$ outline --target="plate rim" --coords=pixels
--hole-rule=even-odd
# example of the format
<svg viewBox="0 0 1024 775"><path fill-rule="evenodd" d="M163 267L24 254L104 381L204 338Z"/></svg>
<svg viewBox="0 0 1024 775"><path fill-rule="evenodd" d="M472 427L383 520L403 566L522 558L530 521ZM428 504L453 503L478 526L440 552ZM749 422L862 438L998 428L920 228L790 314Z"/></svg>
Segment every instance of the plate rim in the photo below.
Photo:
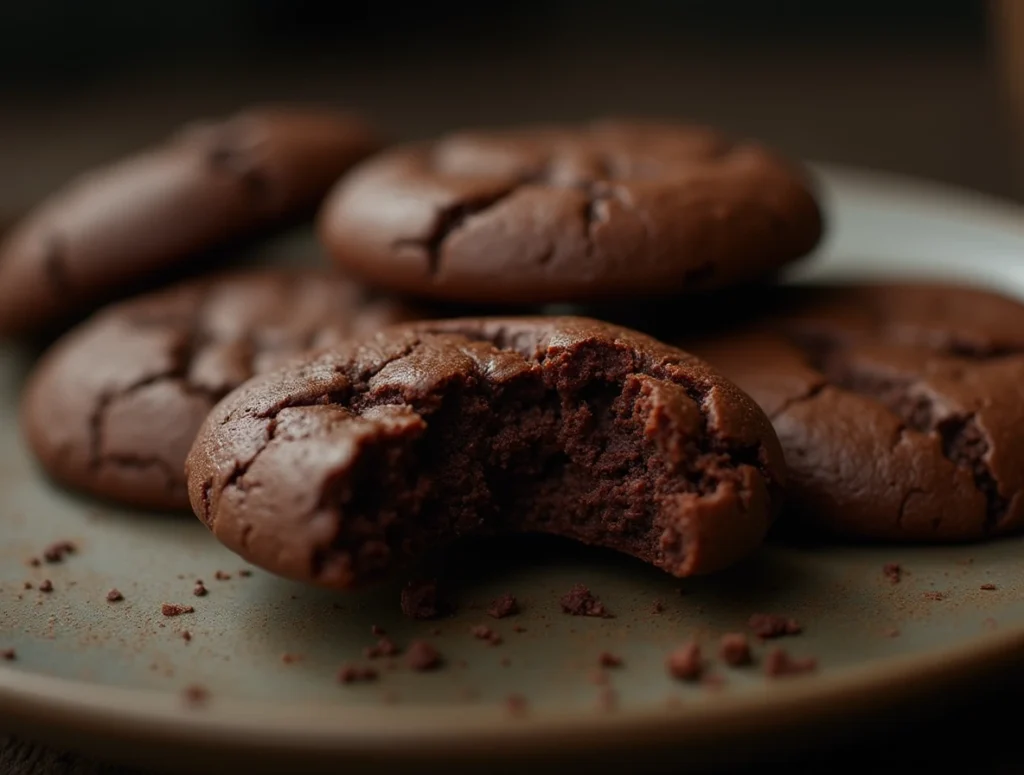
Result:
<svg viewBox="0 0 1024 775"><path fill-rule="evenodd" d="M884 189L888 197L896 196L916 203L920 207L939 210L954 210L957 220L979 220L988 221L997 228L1024 238L1024 205L1011 199L986 192L941 181L879 169L811 160L806 163L813 176L826 182L824 194L827 198L837 186L854 189Z"/></svg>
<svg viewBox="0 0 1024 775"><path fill-rule="evenodd" d="M285 755L382 755L396 759L463 761L486 756L514 759L580 747L594 753L627 744L659 750L669 746L707 746L776 730L797 720L836 712L836 699L841 696L843 717L892 706L913 697L947 691L950 679L981 678L1019 660L1024 644L1023 626L977 637L962 645L924 655L898 655L825 674L777 679L755 690L707 692L700 700L640 710L602 714L599 710L566 712L538 711L513 720L499 706L475 705L453 707L384 705L279 704L211 698L209 706L189 707L178 693L99 686L85 682L26 673L10 668L0 668L0 717L23 729L46 729L46 738L74 731L76 738L101 733L104 738L95 747L106 751L117 741L152 746L173 745L179 753L213 747L223 750L258 750Z"/></svg>

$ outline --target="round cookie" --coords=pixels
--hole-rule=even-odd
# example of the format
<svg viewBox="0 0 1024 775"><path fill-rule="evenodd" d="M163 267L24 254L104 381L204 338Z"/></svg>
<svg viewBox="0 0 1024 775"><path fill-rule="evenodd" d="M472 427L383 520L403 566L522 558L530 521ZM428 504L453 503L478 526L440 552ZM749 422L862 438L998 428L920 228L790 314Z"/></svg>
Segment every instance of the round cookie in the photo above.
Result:
<svg viewBox="0 0 1024 775"><path fill-rule="evenodd" d="M787 506L807 524L845 537L919 542L972 540L1019 531L1024 523L1024 304L974 288L904 284L780 288L759 318L711 340L685 342L681 345L705 358L752 396L771 418L783 446L790 474Z"/></svg>
<svg viewBox="0 0 1024 775"><path fill-rule="evenodd" d="M115 298L144 283L156 272L178 266L206 251L312 211L332 184L348 167L379 147L374 133L358 118L328 110L270 107L245 112L220 122L192 125L177 133L162 146L83 175L41 203L13 229L0 246L0 336L34 331Z"/></svg>
<svg viewBox="0 0 1024 775"><path fill-rule="evenodd" d="M40 359L23 393L22 426L32 451L52 478L74 489L132 506L161 509L188 509L183 463L200 424L219 399L254 374L278 366L305 349L333 344L347 335L364 335L394 322L418 318L424 313L397 302L367 297L360 288L325 271L265 270L231 273L185 283L106 308L65 335Z"/></svg>
<svg viewBox="0 0 1024 775"><path fill-rule="evenodd" d="M723 287L768 274L811 251L820 238L823 218L801 171L757 144L735 143L711 129L671 124L604 122L577 127L543 127L456 134L436 141L395 148L361 164L326 198L318 218L320 237L340 267L370 283L407 294L462 302L504 304L574 303L664 296Z"/></svg>
<svg viewBox="0 0 1024 775"><path fill-rule="evenodd" d="M193 510L225 546L275 574L327 586L349 588L387 575L461 535L525 531L551 533L630 554L680 577L722 569L750 553L761 542L778 504L784 474L781 452L768 420L750 399L696 358L641 334L583 317L467 319L400 325L249 381L218 404L204 424L185 464Z"/></svg>

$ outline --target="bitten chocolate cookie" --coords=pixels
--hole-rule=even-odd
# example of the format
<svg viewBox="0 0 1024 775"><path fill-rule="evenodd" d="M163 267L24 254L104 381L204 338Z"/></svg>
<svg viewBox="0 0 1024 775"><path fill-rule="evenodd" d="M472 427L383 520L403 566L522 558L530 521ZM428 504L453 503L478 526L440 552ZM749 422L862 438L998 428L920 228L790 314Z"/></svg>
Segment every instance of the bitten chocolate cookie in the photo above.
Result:
<svg viewBox="0 0 1024 775"><path fill-rule="evenodd" d="M819 209L805 179L795 167L758 145L733 142L709 129L681 125L607 122L574 128L538 128L458 134L430 143L397 148L362 164L330 193L319 214L320 236L340 266L368 282L405 293L462 302L525 304L616 300L718 288L768 274L813 249L823 229Z"/></svg>
<svg viewBox="0 0 1024 775"><path fill-rule="evenodd" d="M198 258L203 252L310 212L334 181L354 163L376 149L378 142L371 130L357 118L331 111L282 107L251 110L218 123L190 125L160 147L80 177L42 203L18 224L0 245L0 335L29 332L124 294L154 273Z"/></svg>
<svg viewBox="0 0 1024 775"><path fill-rule="evenodd" d="M163 509L187 509L188 503L183 463L198 429L215 402L254 374L278 366L304 349L329 345L348 335L365 335L394 322L420 317L425 313L395 302L370 298L354 285L327 272L266 270L225 274L183 284L106 308L65 335L44 355L25 388L22 407L22 425L31 449L49 474L71 488L132 506Z"/></svg>
<svg viewBox="0 0 1024 775"><path fill-rule="evenodd" d="M290 368L253 379L223 400L206 420L186 463L192 509L223 543L252 562L280 575L328 586L346 587L374 580L460 535L505 531L547 532L628 553L678 576L717 571L751 552L761 541L776 507L784 473L780 449L766 417L748 397L692 356L635 332L584 318L461 319L399 327L343 345Z"/></svg>
<svg viewBox="0 0 1024 775"><path fill-rule="evenodd" d="M682 343L718 367L754 398L770 416L781 441L791 474L787 503L805 522L848 537L914 541L953 541L975 539L1018 531L1024 524L1024 433L1024 305L990 293L959 287L897 284L890 286L811 287L780 290L761 319L712 341Z"/></svg>

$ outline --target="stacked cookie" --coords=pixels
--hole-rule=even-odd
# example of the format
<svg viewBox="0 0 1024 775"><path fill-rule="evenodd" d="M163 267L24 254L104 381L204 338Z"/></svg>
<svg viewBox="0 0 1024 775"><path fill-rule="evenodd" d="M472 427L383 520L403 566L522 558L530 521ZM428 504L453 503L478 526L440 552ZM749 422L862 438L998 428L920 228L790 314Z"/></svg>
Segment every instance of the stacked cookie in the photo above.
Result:
<svg viewBox="0 0 1024 775"><path fill-rule="evenodd" d="M392 574L461 535L546 532L625 552L680 577L723 569L757 549L786 499L791 522L849 536L916 540L976 538L1013 531L1022 520L1014 423L1024 403L1019 394L1024 308L977 291L922 287L782 289L771 285L778 270L813 250L823 231L819 207L803 172L771 151L700 127L626 122L468 133L382 150L375 132L357 118L313 109L277 108L190 128L159 148L76 181L17 224L0 248L0 331L13 336L60 325L72 315L96 310L56 341L42 357L23 394L23 426L29 446L55 482L142 509L192 509L226 546L271 572L327 586L350 587ZM315 212L320 242L330 258L322 268L209 270L226 245L253 240ZM572 305L574 317L550 314L554 305ZM165 285L185 269L201 276ZM620 325L641 318L646 334Z"/></svg>

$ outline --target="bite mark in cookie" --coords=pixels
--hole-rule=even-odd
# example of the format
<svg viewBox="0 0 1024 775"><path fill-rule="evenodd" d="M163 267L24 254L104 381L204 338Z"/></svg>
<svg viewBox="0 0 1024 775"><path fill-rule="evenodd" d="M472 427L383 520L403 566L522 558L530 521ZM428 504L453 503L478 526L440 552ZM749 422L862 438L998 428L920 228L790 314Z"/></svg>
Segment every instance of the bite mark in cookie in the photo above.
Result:
<svg viewBox="0 0 1024 775"><path fill-rule="evenodd" d="M352 341L292 367L250 381L219 404L207 420L188 459L188 477L194 511L228 547L275 573L340 588L379 578L461 535L514 531L547 532L628 553L678 576L714 571L742 558L760 543L778 505L783 467L776 441L763 414L746 397L696 358L631 331L584 318L463 319L395 327L373 337Z"/></svg>

